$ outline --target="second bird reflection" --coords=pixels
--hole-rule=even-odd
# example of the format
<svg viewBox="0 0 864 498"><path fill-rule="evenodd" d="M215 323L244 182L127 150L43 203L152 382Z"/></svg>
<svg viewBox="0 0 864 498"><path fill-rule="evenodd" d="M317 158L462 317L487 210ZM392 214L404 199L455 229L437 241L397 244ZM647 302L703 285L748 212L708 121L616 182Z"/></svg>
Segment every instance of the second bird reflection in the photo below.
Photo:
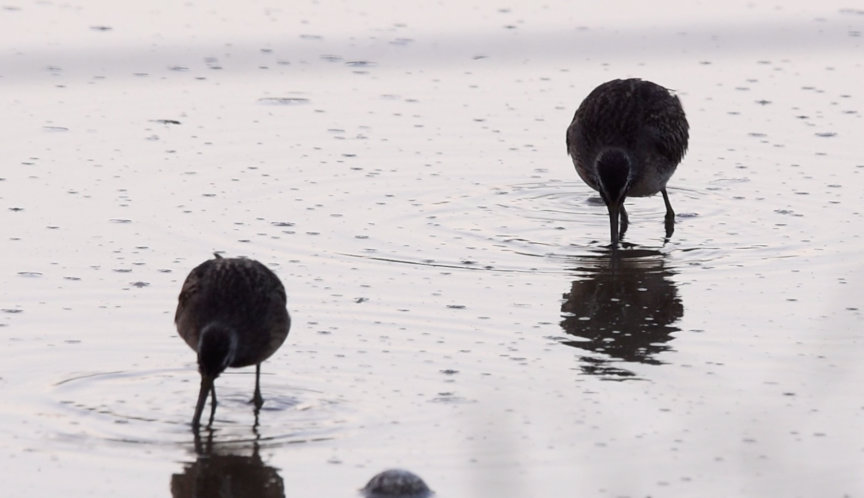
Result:
<svg viewBox="0 0 864 498"><path fill-rule="evenodd" d="M564 316L560 326L575 340L563 340L563 344L603 355L583 356L582 372L614 379L633 378L635 373L614 364L623 362L654 364L662 364L655 355L671 349L667 343L674 338L671 334L681 330L673 325L684 316L684 307L672 278L675 273L666 267L665 255L652 250L633 250L622 254L608 253L580 257L574 271L581 276L572 282L570 291L563 295L562 311Z"/></svg>

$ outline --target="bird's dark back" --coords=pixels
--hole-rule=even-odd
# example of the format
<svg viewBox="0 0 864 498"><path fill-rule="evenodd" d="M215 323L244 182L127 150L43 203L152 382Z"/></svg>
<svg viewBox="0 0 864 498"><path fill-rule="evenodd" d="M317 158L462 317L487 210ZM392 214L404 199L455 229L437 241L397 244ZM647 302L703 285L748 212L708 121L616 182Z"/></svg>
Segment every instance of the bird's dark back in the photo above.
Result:
<svg viewBox="0 0 864 498"><path fill-rule="evenodd" d="M585 99L577 110L567 134L568 152L588 164L605 148L623 148L638 161L643 160L645 156L657 156L673 164L679 163L686 151L689 134L689 127L678 97L670 93L666 88L651 82L638 79L611 80L595 88Z"/></svg>
<svg viewBox="0 0 864 498"><path fill-rule="evenodd" d="M246 351L267 350L274 334L285 336L291 323L286 308L286 295L283 285L273 272L257 261L244 258L217 258L204 262L190 272L181 291L175 319L180 333L194 349L198 346L192 344L203 327L214 322L218 322L235 330L239 335L240 348L239 355L253 354ZM236 363L249 363L249 358L238 358Z"/></svg>

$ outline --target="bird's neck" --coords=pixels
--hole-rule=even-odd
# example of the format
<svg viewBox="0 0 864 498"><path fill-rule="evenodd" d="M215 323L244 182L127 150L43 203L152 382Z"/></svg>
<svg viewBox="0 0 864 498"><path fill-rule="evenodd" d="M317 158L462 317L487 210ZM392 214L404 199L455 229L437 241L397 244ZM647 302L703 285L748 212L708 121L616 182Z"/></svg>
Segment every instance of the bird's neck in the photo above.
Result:
<svg viewBox="0 0 864 498"><path fill-rule="evenodd" d="M631 162L629 157L624 151L617 149L608 149L600 154L596 161L596 171L599 183L601 187L600 191L608 205L611 201L617 203L622 202L629 189L632 170Z"/></svg>
<svg viewBox="0 0 864 498"><path fill-rule="evenodd" d="M215 378L233 362L236 354L238 340L236 331L232 328L217 322L206 325L202 330L199 337L198 354L199 371L203 374Z"/></svg>

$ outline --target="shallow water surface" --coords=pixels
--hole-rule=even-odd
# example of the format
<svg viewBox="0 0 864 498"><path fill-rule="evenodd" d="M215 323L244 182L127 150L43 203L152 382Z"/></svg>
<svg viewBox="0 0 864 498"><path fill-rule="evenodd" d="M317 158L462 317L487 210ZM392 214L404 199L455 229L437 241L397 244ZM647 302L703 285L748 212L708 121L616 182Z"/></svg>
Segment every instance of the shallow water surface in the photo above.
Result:
<svg viewBox="0 0 864 498"><path fill-rule="evenodd" d="M418 7L383 0L358 7L321 1L282 8L251 2L202 5L158 2L129 8L95 0L73 5L38 1L0 9L4 153L0 173L0 338L7 352L0 368L0 429L5 493L11 496L199 496L230 485L237 495L351 497L377 472L394 466L416 472L442 497L507 496L855 496L864 493L864 420L861 315L861 105L863 13L831 2L713 6L670 3L668 9L550 3L541 4L442 3ZM690 150L668 186L676 217L675 234L665 239L661 197L627 200L630 224L622 251L608 250L608 216L601 200L579 180L565 151L564 132L577 106L595 85L615 77L643 77L679 93L691 126ZM256 416L251 405L254 369L231 370L216 381L220 402L213 428L195 437L189 427L199 383L194 354L173 331L175 301L187 272L214 252L259 258L284 281L294 325L286 344L262 366L263 410Z"/></svg>

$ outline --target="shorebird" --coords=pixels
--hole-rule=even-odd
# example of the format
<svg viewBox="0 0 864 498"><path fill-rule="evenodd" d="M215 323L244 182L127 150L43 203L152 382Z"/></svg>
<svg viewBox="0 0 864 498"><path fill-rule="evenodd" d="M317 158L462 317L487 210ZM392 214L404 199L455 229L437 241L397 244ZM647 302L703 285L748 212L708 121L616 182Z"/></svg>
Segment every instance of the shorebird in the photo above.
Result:
<svg viewBox="0 0 864 498"><path fill-rule="evenodd" d="M198 399L192 423L194 429L198 428L208 392L211 396L211 413L208 425L212 424L217 404L214 381L228 367L237 368L256 365L256 375L253 402L257 412L263 404L260 388L260 365L280 347L289 333L290 317L286 309L286 293L278 277L260 262L244 258L223 258L215 253L215 258L204 262L192 270L183 284L175 316L178 333L197 354L201 383Z"/></svg>
<svg viewBox="0 0 864 498"><path fill-rule="evenodd" d="M598 191L609 212L612 248L617 247L620 238L627 229L628 217L623 203L626 197L645 197L661 192L666 206L665 226L667 239L674 232L674 215L666 190L666 185L687 150L689 125L679 99L667 89L657 84L639 79L617 79L602 84L593 90L579 106L567 131L566 140L568 152L581 179L593 189ZM618 229L619 213L621 222L620 234Z"/></svg>

